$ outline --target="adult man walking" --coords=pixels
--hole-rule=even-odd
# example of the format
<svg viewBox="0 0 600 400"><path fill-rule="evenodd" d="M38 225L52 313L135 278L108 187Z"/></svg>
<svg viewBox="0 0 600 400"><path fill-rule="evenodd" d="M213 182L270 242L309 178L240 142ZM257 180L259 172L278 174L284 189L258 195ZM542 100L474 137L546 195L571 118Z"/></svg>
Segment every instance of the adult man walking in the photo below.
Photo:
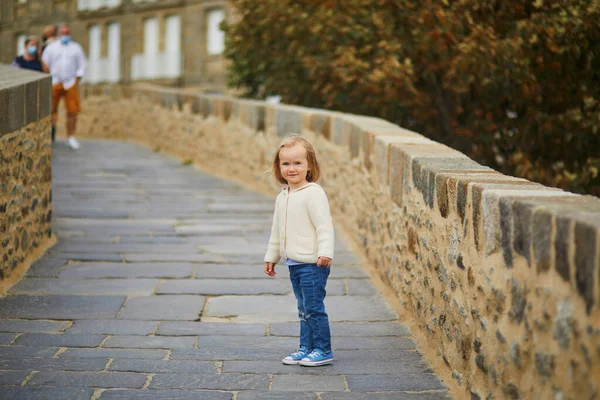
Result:
<svg viewBox="0 0 600 400"><path fill-rule="evenodd" d="M80 103L78 85L85 72L86 64L86 59L82 47L77 43L71 41L70 33L70 29L68 25L64 24L59 26L58 32L59 38L48 45L42 55L42 60L45 66L45 70L52 75L52 138L54 141L55 135L56 125L58 118L58 105L61 97L65 97L65 103L67 111L67 133L69 146L74 150L79 148L79 144L75 137L77 116L80 111Z"/></svg>

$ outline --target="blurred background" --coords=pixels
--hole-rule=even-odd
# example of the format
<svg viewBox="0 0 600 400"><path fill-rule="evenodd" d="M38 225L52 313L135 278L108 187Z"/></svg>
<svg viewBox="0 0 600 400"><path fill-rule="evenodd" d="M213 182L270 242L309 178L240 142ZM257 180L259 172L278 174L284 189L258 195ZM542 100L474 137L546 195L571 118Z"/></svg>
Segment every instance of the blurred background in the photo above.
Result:
<svg viewBox="0 0 600 400"><path fill-rule="evenodd" d="M0 5L0 62L9 63L23 50L26 35L40 35L45 26L65 22L71 24L73 40L84 46L89 63L85 84L112 83L127 84L142 81L261 99L270 98L281 102L381 117L458 149L479 162L506 173L580 193L600 195L600 2L596 0L420 0L1 0Z"/></svg>

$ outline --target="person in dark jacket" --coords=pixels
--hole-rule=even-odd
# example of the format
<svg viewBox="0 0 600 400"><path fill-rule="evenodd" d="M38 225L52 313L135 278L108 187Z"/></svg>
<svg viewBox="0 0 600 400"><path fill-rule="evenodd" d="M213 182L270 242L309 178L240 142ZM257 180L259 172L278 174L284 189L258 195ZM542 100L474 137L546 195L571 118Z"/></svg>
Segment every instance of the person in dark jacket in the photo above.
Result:
<svg viewBox="0 0 600 400"><path fill-rule="evenodd" d="M36 71L43 72L42 64L38 56L39 52L39 42L36 36L28 36L25 41L25 53L21 56L17 56L14 60L12 64L13 66L25 69L35 70Z"/></svg>

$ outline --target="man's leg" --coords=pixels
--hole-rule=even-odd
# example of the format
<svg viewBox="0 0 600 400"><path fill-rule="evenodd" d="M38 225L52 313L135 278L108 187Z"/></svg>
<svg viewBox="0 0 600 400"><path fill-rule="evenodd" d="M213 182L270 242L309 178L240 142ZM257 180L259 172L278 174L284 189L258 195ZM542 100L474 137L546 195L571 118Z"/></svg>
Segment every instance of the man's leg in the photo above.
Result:
<svg viewBox="0 0 600 400"><path fill-rule="evenodd" d="M56 131L56 127L58 120L58 116L57 112L52 112L52 118L51 137L53 143L55 140Z"/></svg>
<svg viewBox="0 0 600 400"><path fill-rule="evenodd" d="M64 90L62 84L52 85L52 112L51 116L52 130L51 132L52 136L52 142L54 142L56 133L56 127L58 120L58 105L61 97L64 93Z"/></svg>
<svg viewBox="0 0 600 400"><path fill-rule="evenodd" d="M67 133L69 146L73 149L79 149L79 144L75 137L76 128L77 116L80 111L80 103L79 98L78 85L74 85L74 86L68 89L65 96L65 101L67 108Z"/></svg>
<svg viewBox="0 0 600 400"><path fill-rule="evenodd" d="M67 136L70 137L75 136L77 118L77 114L67 114Z"/></svg>

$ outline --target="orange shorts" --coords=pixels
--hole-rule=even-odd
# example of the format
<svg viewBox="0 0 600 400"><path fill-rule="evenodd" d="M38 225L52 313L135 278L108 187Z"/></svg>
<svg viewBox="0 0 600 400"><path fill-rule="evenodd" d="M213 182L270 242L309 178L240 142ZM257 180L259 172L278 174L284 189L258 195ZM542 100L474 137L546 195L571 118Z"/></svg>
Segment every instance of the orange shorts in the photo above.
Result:
<svg viewBox="0 0 600 400"><path fill-rule="evenodd" d="M67 90L65 90L62 83L60 83L52 86L52 112L56 114L60 98L64 96L67 112L69 114L78 114L80 111L80 103L78 85L76 84Z"/></svg>

